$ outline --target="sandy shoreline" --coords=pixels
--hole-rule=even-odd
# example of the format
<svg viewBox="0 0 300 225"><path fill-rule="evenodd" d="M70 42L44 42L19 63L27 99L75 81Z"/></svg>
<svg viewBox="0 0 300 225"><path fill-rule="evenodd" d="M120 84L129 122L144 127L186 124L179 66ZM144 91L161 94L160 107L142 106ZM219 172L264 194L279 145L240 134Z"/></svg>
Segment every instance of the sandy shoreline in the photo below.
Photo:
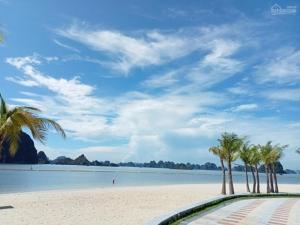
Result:
<svg viewBox="0 0 300 225"><path fill-rule="evenodd" d="M109 225L142 225L153 218L178 208L180 208L195 202L218 195L220 188L220 184L199 184L195 185L180 185L158 186L136 187L119 187L96 189L72 190L48 191L35 192L11 194L0 194L0 206L9 205L13 205L13 209L0 210L0 223L6 225ZM280 190L286 192L300 192L300 185L281 184ZM235 185L237 193L244 192L245 188L243 184ZM262 190L266 189L263 185Z"/></svg>

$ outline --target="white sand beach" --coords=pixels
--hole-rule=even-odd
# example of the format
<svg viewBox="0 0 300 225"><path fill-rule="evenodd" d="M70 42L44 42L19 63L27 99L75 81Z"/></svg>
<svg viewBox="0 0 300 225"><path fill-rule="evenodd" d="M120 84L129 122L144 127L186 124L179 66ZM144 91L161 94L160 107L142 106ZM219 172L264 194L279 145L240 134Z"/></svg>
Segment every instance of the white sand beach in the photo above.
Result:
<svg viewBox="0 0 300 225"><path fill-rule="evenodd" d="M9 209L0 210L0 223L4 225L109 225L143 225L148 221L155 217L198 201L218 195L220 188L220 184L199 184L195 185L181 185L159 186L137 187L120 187L96 189L48 191L12 194L4 194L0 195L0 206L10 205L15 208ZM280 186L280 190L286 192L300 192L300 185L290 185L284 184ZM245 188L243 184L237 184L235 187L238 193L244 192ZM265 190L264 185L261 190Z"/></svg>

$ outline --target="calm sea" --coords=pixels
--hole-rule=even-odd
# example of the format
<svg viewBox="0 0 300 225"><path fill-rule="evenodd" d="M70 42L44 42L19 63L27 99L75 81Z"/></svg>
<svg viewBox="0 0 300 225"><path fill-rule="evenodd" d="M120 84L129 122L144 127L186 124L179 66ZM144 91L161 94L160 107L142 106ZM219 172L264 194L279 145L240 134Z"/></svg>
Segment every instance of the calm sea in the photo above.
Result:
<svg viewBox="0 0 300 225"><path fill-rule="evenodd" d="M93 188L98 187L111 187L114 179L115 181L115 186L140 186L157 185L182 184L221 183L221 171L193 170L179 170L148 168L108 167L82 166L54 165L0 165L0 193L12 193L19 192L61 189ZM295 175L278 175L279 183L294 184L300 184L300 174ZM234 181L237 183L244 183L244 173L240 172L234 172ZM261 173L261 179L263 183L266 177ZM249 177L251 180L251 173Z"/></svg>

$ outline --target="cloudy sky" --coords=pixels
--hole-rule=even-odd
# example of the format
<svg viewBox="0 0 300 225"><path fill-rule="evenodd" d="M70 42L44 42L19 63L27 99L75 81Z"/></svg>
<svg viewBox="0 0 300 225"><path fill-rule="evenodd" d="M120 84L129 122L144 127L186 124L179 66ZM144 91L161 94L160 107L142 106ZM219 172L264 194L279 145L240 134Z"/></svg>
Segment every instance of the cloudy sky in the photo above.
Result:
<svg viewBox="0 0 300 225"><path fill-rule="evenodd" d="M131 161L168 160L179 162L203 163L207 161L218 162L208 151L209 146L215 145L220 134L225 131L247 136L252 143L262 144L271 139L274 143L289 144L282 162L291 169L299 169L299 157L294 152L300 145L300 25L300 12L284 15L271 15L271 8L276 2L283 8L293 6L300 10L299 1L223 1L123 0L79 1L56 0L48 1L30 0L26 1L0 0L0 28L5 37L5 42L0 47L0 91L11 105L29 105L41 108L44 115L56 119L68 133L68 139L64 140L51 132L46 146L36 143L39 150L44 150L51 158L61 155L73 157L83 153L91 160Z"/></svg>

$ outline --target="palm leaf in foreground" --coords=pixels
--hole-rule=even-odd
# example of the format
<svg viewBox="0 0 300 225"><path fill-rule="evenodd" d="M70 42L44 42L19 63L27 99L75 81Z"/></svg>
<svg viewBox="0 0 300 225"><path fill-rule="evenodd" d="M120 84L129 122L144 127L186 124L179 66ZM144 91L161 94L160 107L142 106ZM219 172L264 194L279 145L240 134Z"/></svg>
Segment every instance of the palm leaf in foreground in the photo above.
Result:
<svg viewBox="0 0 300 225"><path fill-rule="evenodd" d="M41 117L36 115L42 111L37 108L24 106L22 107L16 107L10 110L0 94L1 101L0 108L0 151L4 141L7 140L9 144L9 150L11 155L14 156L18 147L20 136L22 128L28 128L30 131L34 139L39 141L44 144L46 140L46 133L49 128L54 128L63 138L67 137L62 127L58 123L53 120L46 118Z"/></svg>

